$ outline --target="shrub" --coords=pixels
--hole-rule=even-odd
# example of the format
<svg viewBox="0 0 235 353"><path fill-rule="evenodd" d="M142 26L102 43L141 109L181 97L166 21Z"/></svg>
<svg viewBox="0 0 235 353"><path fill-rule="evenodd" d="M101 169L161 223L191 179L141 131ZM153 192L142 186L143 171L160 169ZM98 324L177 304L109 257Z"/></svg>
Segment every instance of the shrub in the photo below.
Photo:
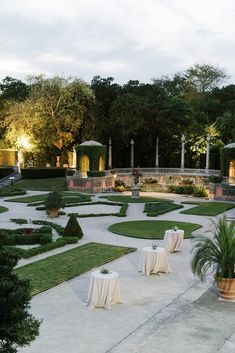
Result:
<svg viewBox="0 0 235 353"><path fill-rule="evenodd" d="M32 167L34 168L22 169L21 170L21 171L23 179L37 179L48 178L65 177L66 175L66 168L42 168Z"/></svg>
<svg viewBox="0 0 235 353"><path fill-rule="evenodd" d="M27 224L28 223L27 219L19 218L13 219L15 218L11 218L10 220L15 223L17 224L21 224L19 225L23 224Z"/></svg>
<svg viewBox="0 0 235 353"><path fill-rule="evenodd" d="M218 176L209 176L208 181L211 183L222 183L220 182L224 179L222 177Z"/></svg>
<svg viewBox="0 0 235 353"><path fill-rule="evenodd" d="M74 236L68 236L65 238L63 239L66 239L66 243L69 244L73 244L78 242L78 237Z"/></svg>
<svg viewBox="0 0 235 353"><path fill-rule="evenodd" d="M72 214L69 219L67 224L64 230L64 235L65 237L70 236L68 237L74 236L72 237L76 236L78 238L82 238L84 234L79 224L75 215L73 214Z"/></svg>
<svg viewBox="0 0 235 353"><path fill-rule="evenodd" d="M52 228L49 226L42 226L44 227L40 227L39 230L41 233L50 234L48 235L52 234Z"/></svg>
<svg viewBox="0 0 235 353"><path fill-rule="evenodd" d="M61 226L55 223L49 221L39 220L33 220L32 223L38 225L47 225L55 229L59 235L60 234L62 237L64 233L64 228Z"/></svg>
<svg viewBox="0 0 235 353"><path fill-rule="evenodd" d="M184 178L186 179L182 179L181 183L183 184L181 185L193 185L193 180L188 178Z"/></svg>
<svg viewBox="0 0 235 353"><path fill-rule="evenodd" d="M192 194L195 197L206 197L208 196L208 192L207 189L206 189L203 187L194 187L194 190Z"/></svg>
<svg viewBox="0 0 235 353"><path fill-rule="evenodd" d="M124 192L125 191L125 187L122 185L118 186L114 186L116 187L112 188L113 191L118 192Z"/></svg>
<svg viewBox="0 0 235 353"><path fill-rule="evenodd" d="M158 183L158 180L153 178L145 178L144 181L144 183L151 184Z"/></svg>
<svg viewBox="0 0 235 353"><path fill-rule="evenodd" d="M120 186L126 187L125 186L125 184L123 180L122 179L118 179L116 180L115 181L115 187Z"/></svg>
<svg viewBox="0 0 235 353"><path fill-rule="evenodd" d="M105 176L105 172L103 171L91 171L93 170L87 172L87 174L88 177L101 177Z"/></svg>
<svg viewBox="0 0 235 353"><path fill-rule="evenodd" d="M52 242L52 235L50 234L43 234L40 238L40 244L42 245L47 244Z"/></svg>
<svg viewBox="0 0 235 353"><path fill-rule="evenodd" d="M64 206L64 202L61 193L57 192L58 191L54 191L50 193L49 193L45 201L45 206L46 210L57 209L63 208Z"/></svg>

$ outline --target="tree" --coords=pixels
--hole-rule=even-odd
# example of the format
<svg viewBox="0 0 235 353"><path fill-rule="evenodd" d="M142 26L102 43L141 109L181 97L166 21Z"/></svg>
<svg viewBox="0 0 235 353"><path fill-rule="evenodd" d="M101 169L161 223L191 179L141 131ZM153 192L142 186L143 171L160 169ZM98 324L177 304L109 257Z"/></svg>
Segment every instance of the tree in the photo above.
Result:
<svg viewBox="0 0 235 353"><path fill-rule="evenodd" d="M227 77L223 70L218 67L215 67L211 65L201 65L197 64L192 67L186 70L186 71L183 75L183 76L188 84L194 88L197 92L205 92L210 91L216 87L218 87Z"/></svg>
<svg viewBox="0 0 235 353"><path fill-rule="evenodd" d="M28 96L30 91L30 87L26 84L20 80L7 76L1 81L0 86L0 99L3 100L7 100L24 101Z"/></svg>
<svg viewBox="0 0 235 353"><path fill-rule="evenodd" d="M66 226L64 230L64 236L68 236L77 237L80 239L84 236L83 232L79 224L75 215L73 214L71 214Z"/></svg>
<svg viewBox="0 0 235 353"><path fill-rule="evenodd" d="M216 126L221 135L221 137L224 143L226 144L230 142L234 142L235 138L235 110L234 112L226 111L222 117L218 117L216 121Z"/></svg>
<svg viewBox="0 0 235 353"><path fill-rule="evenodd" d="M30 286L29 282L21 279L13 272L13 269L17 263L18 259L18 255L11 251L0 246L0 311L1 315L0 326L0 353L17 353L17 346L22 347L29 344L31 342L38 336L39 330L40 322L33 317L28 311L31 297L30 292Z"/></svg>
<svg viewBox="0 0 235 353"><path fill-rule="evenodd" d="M60 77L46 78L41 76L30 78L31 91L29 97L23 102L18 102L11 105L4 121L4 125L6 129L5 137L12 145L21 143L18 141L21 134L29 136L34 143L36 149L42 148L42 146L46 149L54 145L61 150L68 148L77 140L84 121L91 115L95 98L93 93L87 84L77 79L65 79Z"/></svg>

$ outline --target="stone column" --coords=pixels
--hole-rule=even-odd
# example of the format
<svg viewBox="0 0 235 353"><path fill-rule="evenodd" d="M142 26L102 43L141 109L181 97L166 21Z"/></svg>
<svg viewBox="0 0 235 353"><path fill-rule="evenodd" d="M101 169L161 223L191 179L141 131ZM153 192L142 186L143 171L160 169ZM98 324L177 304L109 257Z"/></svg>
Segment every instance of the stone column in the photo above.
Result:
<svg viewBox="0 0 235 353"><path fill-rule="evenodd" d="M210 148L210 140L211 138L209 134L207 136L207 142L206 157L206 166L205 168L208 172L209 168L209 164Z"/></svg>
<svg viewBox="0 0 235 353"><path fill-rule="evenodd" d="M109 141L108 156L108 169L112 169L112 141L110 136Z"/></svg>
<svg viewBox="0 0 235 353"><path fill-rule="evenodd" d="M159 168L159 139L157 136L156 141L156 154L155 167L158 168Z"/></svg>
<svg viewBox="0 0 235 353"><path fill-rule="evenodd" d="M184 169L184 165L185 151L185 136L186 135L182 134L181 141L182 142L181 149L181 167L182 171Z"/></svg>
<svg viewBox="0 0 235 353"><path fill-rule="evenodd" d="M130 142L131 146L131 168L134 168L134 142L133 138Z"/></svg>

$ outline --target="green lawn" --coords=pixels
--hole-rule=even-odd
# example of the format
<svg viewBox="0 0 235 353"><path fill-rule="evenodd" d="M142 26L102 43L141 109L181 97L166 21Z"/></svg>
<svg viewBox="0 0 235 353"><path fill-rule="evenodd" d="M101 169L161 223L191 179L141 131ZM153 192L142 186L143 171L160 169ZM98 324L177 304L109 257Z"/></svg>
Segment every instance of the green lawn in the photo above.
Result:
<svg viewBox="0 0 235 353"><path fill-rule="evenodd" d="M55 189L59 191L63 190L67 190L66 179L65 177L60 177L56 178L30 179L25 179L20 181L15 184L15 186L28 190L45 191L51 191L55 190Z"/></svg>
<svg viewBox="0 0 235 353"><path fill-rule="evenodd" d="M156 217L156 216L164 214L183 207L182 205L178 205L171 202L163 202L161 203L146 203L145 205L144 212L146 212L148 217Z"/></svg>
<svg viewBox="0 0 235 353"><path fill-rule="evenodd" d="M5 207L1 206L0 207L0 213L7 212L9 209Z"/></svg>
<svg viewBox="0 0 235 353"><path fill-rule="evenodd" d="M86 195L76 192L61 192L62 195L65 203L85 202L87 202L91 200L91 199L90 195ZM29 203L44 201L47 198L48 194L42 194L38 195L30 196L18 197L4 200L10 202Z"/></svg>
<svg viewBox="0 0 235 353"><path fill-rule="evenodd" d="M112 232L118 234L137 238L152 239L163 239L166 230L171 229L175 226L177 226L185 231L185 238L191 238L192 236L191 232L201 227L199 224L181 222L173 221L162 221L148 220L146 221L131 221L118 223L111 225L108 229Z"/></svg>
<svg viewBox="0 0 235 353"><path fill-rule="evenodd" d="M219 202L187 202L188 205L189 203L192 204L198 205L197 206L187 210L181 211L181 213L186 214L196 215L209 216L215 216L230 209L235 207L235 204L233 203ZM186 205L186 202L184 202L185 203Z"/></svg>
<svg viewBox="0 0 235 353"><path fill-rule="evenodd" d="M120 257L136 250L136 248L129 247L115 246L105 244L93 243L89 243L73 249L47 258L24 266L17 269L15 271L21 278L30 280L32 288L32 295L35 295L59 284L81 274L99 266L103 265Z"/></svg>
<svg viewBox="0 0 235 353"><path fill-rule="evenodd" d="M159 198L149 197L142 197L142 196L138 198L131 198L131 196L117 195L112 195L108 196L102 196L99 198L105 198L109 200L110 201L116 202L133 203L138 203L155 202L171 202L171 200Z"/></svg>

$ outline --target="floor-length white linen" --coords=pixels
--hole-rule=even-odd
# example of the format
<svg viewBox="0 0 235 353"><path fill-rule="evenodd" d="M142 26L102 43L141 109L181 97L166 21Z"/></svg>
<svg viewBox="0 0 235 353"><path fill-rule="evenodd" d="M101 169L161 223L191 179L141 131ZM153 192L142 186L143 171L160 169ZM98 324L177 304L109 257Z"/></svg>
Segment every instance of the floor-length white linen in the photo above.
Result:
<svg viewBox="0 0 235 353"><path fill-rule="evenodd" d="M168 261L167 256L165 249L161 247L157 247L157 249L153 249L152 247L144 247L141 252L141 256L139 266L139 272L148 276L152 273L164 272L165 273L171 272L170 266Z"/></svg>
<svg viewBox="0 0 235 353"><path fill-rule="evenodd" d="M120 288L119 277L118 273L113 271L107 274L103 274L99 271L95 271L91 273L90 284L88 292L88 306L92 308L100 307L104 307L106 309L110 309L112 304L118 303L122 303L121 299Z"/></svg>
<svg viewBox="0 0 235 353"><path fill-rule="evenodd" d="M176 230L170 229L172 230L166 230L164 237L164 245L165 249L169 252L173 252L178 251L180 250L183 242L184 236L184 230Z"/></svg>

